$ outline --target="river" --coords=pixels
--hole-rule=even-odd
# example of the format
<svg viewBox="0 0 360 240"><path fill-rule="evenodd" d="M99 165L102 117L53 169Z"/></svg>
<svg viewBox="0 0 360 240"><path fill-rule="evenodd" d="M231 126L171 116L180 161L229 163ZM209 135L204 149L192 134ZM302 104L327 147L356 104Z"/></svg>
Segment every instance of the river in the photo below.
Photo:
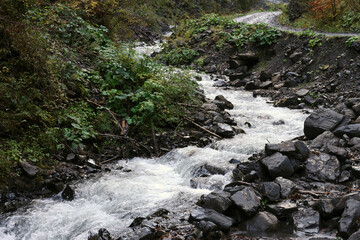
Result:
<svg viewBox="0 0 360 240"><path fill-rule="evenodd" d="M87 239L89 231L96 232L100 228L106 228L115 236L131 230L127 227L135 217L145 216L161 208L170 210L173 217L169 221L186 225L186 219L190 210L194 207L196 200L203 194L209 193L216 186L223 186L231 181L231 170L236 166L229 163L230 159L235 158L245 162L250 155L263 149L266 143L277 143L283 140L288 140L303 134L303 123L307 115L298 110L290 110L286 108L275 108L263 98L253 98L252 93L233 89L226 90L222 88L213 87L214 81L210 75L203 74L199 84L208 98L213 99L218 95L223 95L234 104L234 109L228 111L236 121L247 132L230 139L220 140L204 148L190 147L176 149L161 157L156 159L137 158L125 160L109 165L111 172L103 173L96 178L77 182L72 185L76 192L75 199L70 202L62 200L59 195L46 199L35 200L28 206L13 213L0 217L0 240L26 239L33 240ZM194 170L206 163L228 169L228 173L224 175L213 175L209 183L201 185L198 189L191 188L190 183ZM282 125L274 125L278 120L282 120L286 123ZM250 122L252 127L245 127L244 122ZM130 168L131 172L122 170Z"/></svg>

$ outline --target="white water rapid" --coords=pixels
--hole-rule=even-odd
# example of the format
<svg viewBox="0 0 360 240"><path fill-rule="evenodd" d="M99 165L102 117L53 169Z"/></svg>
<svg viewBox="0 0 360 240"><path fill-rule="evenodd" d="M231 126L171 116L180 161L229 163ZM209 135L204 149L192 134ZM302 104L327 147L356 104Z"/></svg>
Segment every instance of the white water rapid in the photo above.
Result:
<svg viewBox="0 0 360 240"><path fill-rule="evenodd" d="M307 115L299 111L285 108L276 108L266 103L266 99L260 98L253 98L251 93L243 91L227 90L213 87L214 81L207 75L203 75L203 80L198 83L204 90L208 98L213 99L217 95L223 95L235 105L234 109L229 112L236 121L246 132L231 139L224 139L204 148L190 147L175 150L157 159L136 158L110 165L111 172L104 173L97 178L73 184L77 195L72 202L64 201L59 197L40 200L34 200L30 206L16 212L0 218L0 240L7 240L23 239L30 240L50 240L87 239L89 231L97 232L99 228L107 228L113 236L127 231L129 225L135 217L144 216L154 212L160 208L165 208L174 213L175 218L187 218L189 209L193 207L197 199L203 194L211 192L206 184L200 189L192 189L189 184L194 169L207 163L228 168L230 173L224 175L213 175L210 181L216 185L223 185L231 181L231 168L236 167L228 162L232 158L246 160L250 155L263 149L267 142L275 143L302 135L303 123ZM131 169L131 173L120 170L120 166ZM285 125L273 125L280 120L284 120ZM244 126L245 121L251 123L251 128Z"/></svg>

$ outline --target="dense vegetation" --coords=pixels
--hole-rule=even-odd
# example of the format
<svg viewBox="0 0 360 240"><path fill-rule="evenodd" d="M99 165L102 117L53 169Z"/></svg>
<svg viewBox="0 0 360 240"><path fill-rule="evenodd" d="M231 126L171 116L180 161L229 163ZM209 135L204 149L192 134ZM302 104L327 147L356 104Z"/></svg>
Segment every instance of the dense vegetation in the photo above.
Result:
<svg viewBox="0 0 360 240"><path fill-rule="evenodd" d="M281 18L281 21L286 24L294 27L305 28L330 32L351 32L360 33L360 2L357 0L299 0L292 0L287 9Z"/></svg>
<svg viewBox="0 0 360 240"><path fill-rule="evenodd" d="M263 46L268 46L274 44L281 35L280 31L265 24L261 24L251 25L243 23L236 23L230 18L221 16L214 14L208 14L199 19L183 21L175 31L174 35L169 41L162 52L158 57L160 60L172 65L178 65L194 63L196 65L200 67L204 64L204 48L208 49L215 48L219 50L223 48L226 44L236 45L237 48L240 49L251 43Z"/></svg>
<svg viewBox="0 0 360 240"><path fill-rule="evenodd" d="M0 181L19 174L14 170L19 161L27 161L43 168L54 164L65 154L87 146L99 152L111 142L102 138L105 132L114 135L145 136L155 130L176 127L183 113L176 103L197 103L196 86L187 72L180 74L174 70L163 66L147 58L140 58L127 46L122 45L119 41L140 37L152 31L160 31L168 24L188 15L197 15L210 11L221 11L245 9L249 8L253 1L176 1L170 0L154 1L119 1L111 0L101 1L85 0L69 1L5 0L0 2L0 170Z"/></svg>

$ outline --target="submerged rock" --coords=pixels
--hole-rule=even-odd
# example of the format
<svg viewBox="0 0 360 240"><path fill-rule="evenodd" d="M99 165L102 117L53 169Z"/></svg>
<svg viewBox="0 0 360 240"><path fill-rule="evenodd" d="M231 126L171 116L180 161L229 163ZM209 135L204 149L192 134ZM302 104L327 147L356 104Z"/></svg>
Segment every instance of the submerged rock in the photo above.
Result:
<svg viewBox="0 0 360 240"><path fill-rule="evenodd" d="M68 184L63 191L61 195L64 200L71 201L73 200L75 195L75 192Z"/></svg>

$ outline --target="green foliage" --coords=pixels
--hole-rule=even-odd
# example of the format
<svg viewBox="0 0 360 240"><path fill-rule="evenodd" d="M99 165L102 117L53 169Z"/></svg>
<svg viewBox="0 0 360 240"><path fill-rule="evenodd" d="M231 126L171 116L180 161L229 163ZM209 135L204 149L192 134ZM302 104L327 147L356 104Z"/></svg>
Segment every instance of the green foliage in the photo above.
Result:
<svg viewBox="0 0 360 240"><path fill-rule="evenodd" d="M197 55L199 55L197 52L192 49L188 48L174 48L170 50L166 49L165 50L166 54L162 55L162 56L161 60L167 62L168 64L175 65L181 65L188 64L194 60Z"/></svg>
<svg viewBox="0 0 360 240"><path fill-rule="evenodd" d="M298 33L296 34L299 36L305 38L309 38L308 45L312 49L318 46L321 46L322 44L322 39L323 35L315 32L311 30L305 30Z"/></svg>
<svg viewBox="0 0 360 240"><path fill-rule="evenodd" d="M322 39L316 38L312 39L310 39L308 44L310 48L313 48L317 46L321 46L322 44Z"/></svg>
<svg viewBox="0 0 360 240"><path fill-rule="evenodd" d="M252 33L249 39L251 41L259 44L260 45L271 45L277 42L277 38L281 36L281 32L277 29L269 26L265 24L258 24L255 30L256 31Z"/></svg>
<svg viewBox="0 0 360 240"><path fill-rule="evenodd" d="M346 44L347 47L352 47L354 43L359 42L360 42L360 37L358 36L354 36L349 38L348 38L345 44Z"/></svg>

